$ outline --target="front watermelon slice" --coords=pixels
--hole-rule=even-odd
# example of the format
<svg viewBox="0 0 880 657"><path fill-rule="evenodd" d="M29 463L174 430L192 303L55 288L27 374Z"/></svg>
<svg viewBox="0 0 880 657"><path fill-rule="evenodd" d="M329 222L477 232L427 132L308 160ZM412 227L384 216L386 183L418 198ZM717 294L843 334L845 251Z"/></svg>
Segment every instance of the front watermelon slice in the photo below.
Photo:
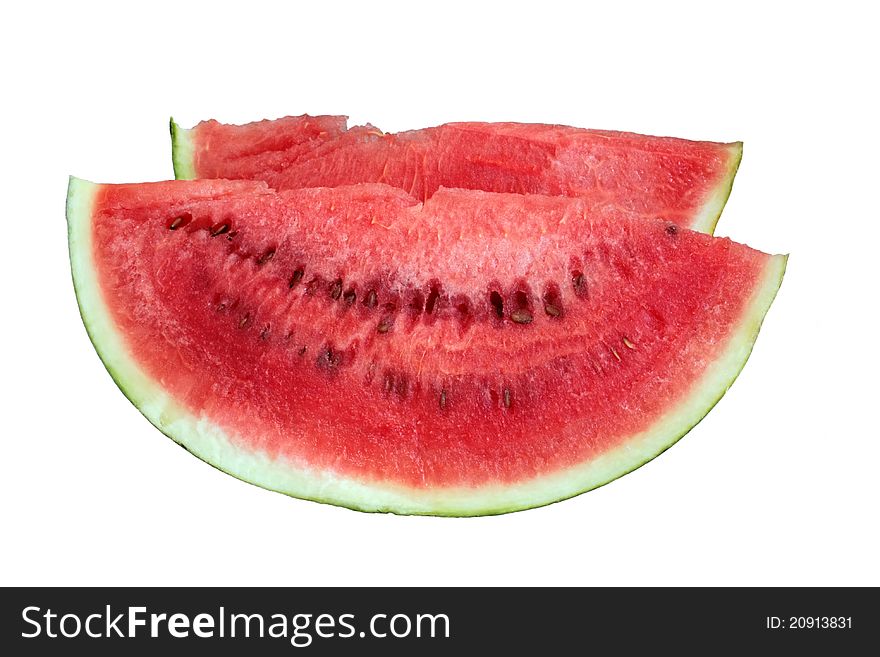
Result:
<svg viewBox="0 0 880 657"><path fill-rule="evenodd" d="M73 278L83 319L100 358L125 394L156 427L202 459L243 480L290 495L368 511L445 515L495 514L544 505L603 485L654 458L692 428L727 390L743 366L782 279L786 259L657 220L632 217L614 207L571 198L440 190L423 204L397 188L378 184L280 191L258 182L209 180L102 186L71 178L67 210Z"/></svg>
<svg viewBox="0 0 880 657"><path fill-rule="evenodd" d="M436 127L388 135L370 125L347 129L345 116L302 116L233 126L205 120L188 131L171 122L173 160L177 179L216 178L262 180L278 190L375 182L396 186L424 201L442 187L510 193L557 195L583 198L651 218L664 218L687 228L712 233L729 195L742 153L742 143L701 142L610 131L589 130L557 125L513 123L452 123Z"/></svg>

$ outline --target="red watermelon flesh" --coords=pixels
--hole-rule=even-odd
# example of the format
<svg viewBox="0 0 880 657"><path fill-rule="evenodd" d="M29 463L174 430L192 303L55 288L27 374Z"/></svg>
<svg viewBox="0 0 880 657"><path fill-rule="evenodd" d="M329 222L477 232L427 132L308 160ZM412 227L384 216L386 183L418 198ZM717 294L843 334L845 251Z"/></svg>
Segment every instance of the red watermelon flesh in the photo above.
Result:
<svg viewBox="0 0 880 657"><path fill-rule="evenodd" d="M741 143L728 144L646 136L629 133L581 129L566 126L516 123L457 123L388 135L370 125L346 129L345 117L303 116L236 126L207 121L185 131L172 124L175 170L178 178L217 178L262 180L278 190L378 182L401 188L420 200L426 200L443 187L510 193L558 195L583 198L651 218L664 218L682 226L711 233L727 199L741 156Z"/></svg>
<svg viewBox="0 0 880 657"><path fill-rule="evenodd" d="M201 180L129 185L95 185L73 179L68 206L73 271L83 317L99 354L123 390L154 424L202 458L243 479L293 495L367 510L464 515L509 511L548 503L600 485L639 466L673 443L707 412L741 369L782 277L785 259L656 220L635 219L610 205L593 206L584 199L441 189L423 204L397 188L380 184L274 191L263 183Z"/></svg>

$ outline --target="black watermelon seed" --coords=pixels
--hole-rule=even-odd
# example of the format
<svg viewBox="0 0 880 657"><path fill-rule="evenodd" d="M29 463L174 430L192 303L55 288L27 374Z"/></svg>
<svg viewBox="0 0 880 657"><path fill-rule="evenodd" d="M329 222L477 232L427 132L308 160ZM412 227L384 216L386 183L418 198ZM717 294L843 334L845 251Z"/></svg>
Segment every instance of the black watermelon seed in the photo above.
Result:
<svg viewBox="0 0 880 657"><path fill-rule="evenodd" d="M532 322L533 318L532 313L525 309L517 309L511 313L510 317L513 322L520 324L528 324Z"/></svg>
<svg viewBox="0 0 880 657"><path fill-rule="evenodd" d="M275 254L275 250L271 249L262 254L258 259L257 262L258 265L262 265L268 262L273 258Z"/></svg>
<svg viewBox="0 0 880 657"><path fill-rule="evenodd" d="M678 231L678 227L674 224L670 224L666 226L665 230L667 234L672 235L676 235Z"/></svg>
<svg viewBox="0 0 880 657"><path fill-rule="evenodd" d="M341 279L336 279L331 285L330 292L331 299L338 300L342 293L342 289L343 283Z"/></svg>
<svg viewBox="0 0 880 657"><path fill-rule="evenodd" d="M210 231L210 236L213 237L223 234L229 231L230 227L229 224L224 222L213 226Z"/></svg>
<svg viewBox="0 0 880 657"><path fill-rule="evenodd" d="M302 269L298 269L294 271L294 272L289 282L289 287L292 288L301 281L304 275L304 271Z"/></svg>
<svg viewBox="0 0 880 657"><path fill-rule="evenodd" d="M561 311L559 307L551 303L545 303L544 309L546 314L552 317L560 317Z"/></svg>

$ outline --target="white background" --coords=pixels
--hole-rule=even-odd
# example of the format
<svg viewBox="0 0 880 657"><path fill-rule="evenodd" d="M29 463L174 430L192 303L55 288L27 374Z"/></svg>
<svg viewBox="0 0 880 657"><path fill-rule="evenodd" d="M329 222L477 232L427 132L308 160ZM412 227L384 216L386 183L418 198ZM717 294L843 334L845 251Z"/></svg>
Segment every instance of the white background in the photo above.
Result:
<svg viewBox="0 0 880 657"><path fill-rule="evenodd" d="M834 2L825 11L804 3L723 3L600 3L435 3L264 3L251 0L233 5L151 2L136 10L125 3L7 3L0 28L2 59L2 367L0 584L544 585L880 585L878 522L880 439L878 428L878 175L880 171L877 22L854 3ZM68 173L103 183L172 178L167 120L172 113L184 127L208 117L234 122L304 113L341 113L391 132L456 120L509 120L550 122L745 143L744 161L717 232L769 252L791 252L787 276L748 365L730 392L700 425L670 451L624 479L568 502L507 516L462 520L371 515L285 498L222 475L161 436L125 399L102 367L81 324L69 275L64 204Z"/></svg>

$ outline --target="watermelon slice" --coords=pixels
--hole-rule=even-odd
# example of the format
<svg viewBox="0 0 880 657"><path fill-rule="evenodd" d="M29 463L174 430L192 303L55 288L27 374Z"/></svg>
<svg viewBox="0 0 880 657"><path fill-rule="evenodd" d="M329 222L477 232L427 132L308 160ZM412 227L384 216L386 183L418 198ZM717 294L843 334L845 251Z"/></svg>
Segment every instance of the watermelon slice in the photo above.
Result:
<svg viewBox="0 0 880 657"><path fill-rule="evenodd" d="M235 126L207 120L186 131L171 121L174 167L178 179L215 178L264 180L277 189L346 185L365 182L383 182L405 190L420 200L427 200L441 187L580 197L653 218L664 218L687 228L712 233L729 195L742 153L742 143L727 144L645 136L630 133L588 130L556 125L505 123L458 123L389 135L370 125L347 129L345 116L305 116Z"/></svg>
<svg viewBox="0 0 880 657"><path fill-rule="evenodd" d="M726 391L743 366L783 276L786 259L657 220L631 217L614 206L570 198L443 189L422 204L400 189L381 184L275 191L262 182L209 180L102 186L71 178L67 210L73 278L84 323L99 355L124 393L155 426L207 462L244 480L291 495L369 511L448 515L494 514L544 505L602 485L654 458L694 426Z"/></svg>

